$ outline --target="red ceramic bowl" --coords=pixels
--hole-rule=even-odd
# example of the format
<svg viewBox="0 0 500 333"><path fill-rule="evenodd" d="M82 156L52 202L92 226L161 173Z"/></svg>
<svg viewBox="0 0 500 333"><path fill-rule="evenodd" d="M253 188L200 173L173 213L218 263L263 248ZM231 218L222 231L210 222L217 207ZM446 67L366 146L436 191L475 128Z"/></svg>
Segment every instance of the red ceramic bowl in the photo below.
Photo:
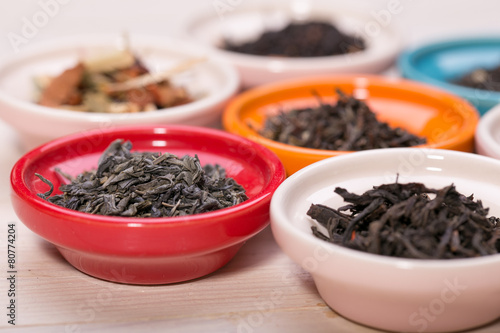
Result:
<svg viewBox="0 0 500 333"><path fill-rule="evenodd" d="M76 268L92 276L107 280L132 284L163 284L184 281L204 276L223 266L233 257L244 242L267 226L269 222L269 205L272 194L285 177L284 169L276 155L266 148L249 140L218 130L197 127L179 126L152 126L148 127L132 127L95 131L64 137L41 146L24 155L14 166L11 175L12 201L15 211L22 222L35 233L55 245L65 259ZM103 150L113 141L120 138L130 140L137 151L168 152L181 156L198 154L201 164L219 164L226 169L228 176L233 178L246 189L249 200L235 206L208 213L197 214L185 217L141 218L111 217L78 212L57 206L40 198L35 194L48 191L48 187L34 175L38 173L51 180L57 189L60 184L53 170L57 167L74 176L97 165L97 161Z"/></svg>

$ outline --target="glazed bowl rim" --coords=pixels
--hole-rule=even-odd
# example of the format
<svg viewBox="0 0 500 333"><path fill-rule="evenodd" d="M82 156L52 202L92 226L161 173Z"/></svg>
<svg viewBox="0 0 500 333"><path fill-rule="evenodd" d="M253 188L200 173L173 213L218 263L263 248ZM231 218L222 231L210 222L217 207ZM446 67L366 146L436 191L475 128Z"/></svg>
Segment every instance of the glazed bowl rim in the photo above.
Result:
<svg viewBox="0 0 500 333"><path fill-rule="evenodd" d="M470 100L473 100L480 105L489 107L492 103L496 104L500 102L500 92L482 89L467 87L441 80L425 74L417 69L413 64L418 58L430 53L437 52L458 46L480 44L495 42L494 43L500 44L500 37L494 36L480 35L482 36L472 37L447 39L443 39L414 47L401 53L397 61L397 65L406 77L428 83L453 92ZM483 92L489 96L478 96L477 91Z"/></svg>

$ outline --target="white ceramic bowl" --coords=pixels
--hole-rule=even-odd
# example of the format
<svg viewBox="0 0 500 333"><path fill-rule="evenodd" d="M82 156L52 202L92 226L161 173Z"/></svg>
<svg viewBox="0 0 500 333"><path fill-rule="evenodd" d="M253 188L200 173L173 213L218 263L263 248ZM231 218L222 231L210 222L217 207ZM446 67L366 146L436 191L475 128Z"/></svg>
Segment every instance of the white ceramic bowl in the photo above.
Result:
<svg viewBox="0 0 500 333"><path fill-rule="evenodd" d="M311 232L311 222L306 213L312 203L338 208L346 203L333 191L338 186L359 194L376 185L394 182L398 172L400 183L415 181L424 183L427 187L440 188L454 183L458 191L466 195L474 193L474 199L481 199L485 207L490 207L490 215L500 216L500 203L497 198L500 191L500 161L475 154L447 150L395 148L359 152L331 158L315 163L297 172L284 181L273 195L271 206L271 224L274 237L283 251L312 275L320 295L334 311L353 321L380 329L402 332L440 332L464 330L491 322L500 317L500 254L477 258L442 260L403 259L365 253L335 245L316 238Z"/></svg>
<svg viewBox="0 0 500 333"><path fill-rule="evenodd" d="M120 35L81 35L41 42L23 50L20 54L0 64L0 117L19 132L24 148L28 149L61 136L92 129L102 129L125 125L164 124L176 124L206 126L219 126L221 113L226 103L238 90L240 85L238 72L233 66L213 56L172 78L175 83L186 87L196 101L184 105L148 112L122 114L88 113L51 108L38 105L34 102L36 89L33 80L35 75L56 75L75 64L80 58L117 49L123 41ZM208 55L194 45L165 37L129 35L130 47L152 72L167 70L188 59L204 57Z"/></svg>
<svg viewBox="0 0 500 333"><path fill-rule="evenodd" d="M497 105L485 113L483 117L481 117L477 126L475 134L475 144L476 152L479 154L495 158L500 160L500 105Z"/></svg>
<svg viewBox="0 0 500 333"><path fill-rule="evenodd" d="M289 1L271 2L252 7L243 4L224 10L219 8L218 15L200 16L189 22L186 28L187 36L203 44L215 53L224 57L239 69L244 87L249 87L284 79L315 75L322 75L342 73L376 73L387 69L395 59L400 49L400 39L390 24L381 23L367 13L343 8L330 2L300 1ZM228 38L236 42L246 42L256 38L269 29L279 29L287 25L292 20L306 20L321 19L334 24L341 30L355 36L363 38L367 44L366 50L351 54L309 58L290 58L248 55L224 50L220 47L224 38ZM388 20L393 19L390 14Z"/></svg>

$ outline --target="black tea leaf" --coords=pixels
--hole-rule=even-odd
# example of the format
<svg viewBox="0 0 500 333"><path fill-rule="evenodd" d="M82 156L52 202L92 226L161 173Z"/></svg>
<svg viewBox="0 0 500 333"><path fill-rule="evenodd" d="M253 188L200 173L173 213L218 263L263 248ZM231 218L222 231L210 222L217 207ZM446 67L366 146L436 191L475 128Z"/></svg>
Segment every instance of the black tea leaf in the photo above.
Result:
<svg viewBox="0 0 500 333"><path fill-rule="evenodd" d="M396 182L373 187L361 195L354 194L338 187L334 190L349 204L336 210L323 205L312 204L307 214L327 230L326 236L315 226L311 227L314 235L321 239L338 245L365 252L387 256L422 259L443 259L466 258L496 254L500 253L500 219L496 217L487 217L488 209L483 207L481 201L475 201L472 195L467 197L457 191L453 184L438 190L427 187L420 183L401 184Z"/></svg>
<svg viewBox="0 0 500 333"><path fill-rule="evenodd" d="M364 102L353 97L345 95L342 91L337 90L339 98L336 104L326 104L313 92L319 99L319 107L292 110L268 117L262 129L258 130L259 134L269 139L279 142L300 147L327 150L350 151L357 151L380 148L409 147L423 144L427 142L426 138L414 135L399 127L393 128L386 123L378 120L375 114Z"/></svg>
<svg viewBox="0 0 500 333"><path fill-rule="evenodd" d="M326 22L314 21L309 22L297 22L288 24L285 28L277 31L266 31L255 40L248 42L239 44L226 40L223 47L225 50L246 54L264 56L299 57L311 57L328 56L353 53L361 51L366 48L364 40L360 38L349 35L341 31L331 24Z"/></svg>

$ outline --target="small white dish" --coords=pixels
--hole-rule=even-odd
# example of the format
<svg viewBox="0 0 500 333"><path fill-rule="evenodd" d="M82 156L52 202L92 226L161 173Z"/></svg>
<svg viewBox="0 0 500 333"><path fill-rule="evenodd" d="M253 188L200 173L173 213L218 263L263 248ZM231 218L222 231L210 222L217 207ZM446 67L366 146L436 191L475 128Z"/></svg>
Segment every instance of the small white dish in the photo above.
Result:
<svg viewBox="0 0 500 333"><path fill-rule="evenodd" d="M105 129L125 125L164 124L175 124L220 127L220 117L225 104L239 89L240 84L238 72L233 66L213 55L209 56L195 45L166 37L138 35L130 35L128 39L131 49L152 73L167 70L187 60L206 57L206 60L173 77L172 81L176 84L184 86L195 100L188 104L147 112L117 114L81 112L41 106L35 103L36 93L34 77L38 75L56 75L75 64L82 58L96 54L109 52L123 46L123 39L118 35L79 35L40 42L24 49L21 54L0 64L0 118L19 132L23 149L30 149L48 141L65 135L93 129Z"/></svg>
<svg viewBox="0 0 500 333"><path fill-rule="evenodd" d="M489 215L500 216L500 204L497 199L500 192L500 161L475 154L446 150L406 148L394 148L359 152L331 158L309 165L286 179L274 193L271 203L271 225L274 237L283 251L312 275L320 295L335 312L353 321L379 329L401 332L442 332L461 331L489 323L500 317L500 254L475 258L440 260L404 259L371 254L342 247L316 238L311 231L312 222L306 214L311 204L321 204L334 208L345 205L343 199L333 191L338 186L355 193L360 194L377 185L394 182L398 173L400 183L420 182L431 188L441 188L454 183L458 192L467 195L474 194L475 200L482 200L483 206L490 208Z"/></svg>
<svg viewBox="0 0 500 333"><path fill-rule="evenodd" d="M185 30L186 35L205 46L216 54L221 55L239 69L244 87L249 87L285 79L316 75L323 75L343 73L376 73L387 69L395 60L400 49L400 38L390 25L382 24L372 17L368 15L325 2L301 1L295 0L269 4L261 4L253 7L241 5L218 15L204 16L198 16L188 23ZM367 45L366 49L359 52L341 55L307 58L291 58L249 55L227 51L221 48L223 39L228 38L235 42L245 42L255 39L265 31L281 29L291 21L308 21L316 19L332 23L344 32L364 39Z"/></svg>
<svg viewBox="0 0 500 333"><path fill-rule="evenodd" d="M485 113L480 119L476 129L475 136L475 144L476 152L479 154L495 158L500 160L500 105L497 105Z"/></svg>

